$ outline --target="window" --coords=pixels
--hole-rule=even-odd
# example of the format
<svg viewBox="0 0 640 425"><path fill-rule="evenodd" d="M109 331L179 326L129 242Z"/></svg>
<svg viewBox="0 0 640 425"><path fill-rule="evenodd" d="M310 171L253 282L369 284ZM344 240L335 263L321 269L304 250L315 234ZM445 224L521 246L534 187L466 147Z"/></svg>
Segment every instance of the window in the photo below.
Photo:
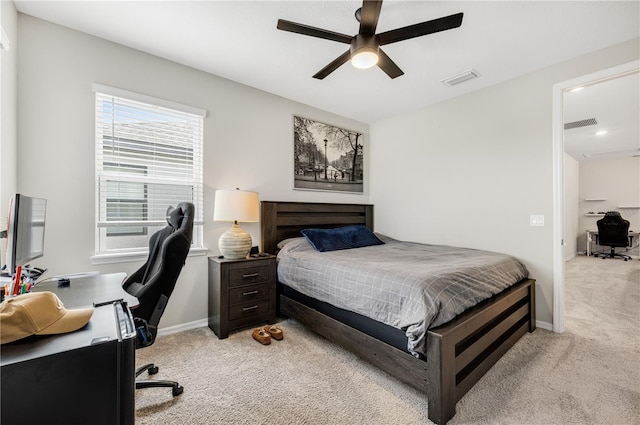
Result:
<svg viewBox="0 0 640 425"><path fill-rule="evenodd" d="M149 236L166 225L166 209L183 201L193 202L196 211L192 249L202 247L203 229L203 168L202 164L203 122L206 111L122 90L95 84L96 112L96 257L118 257L147 252Z"/></svg>
<svg viewBox="0 0 640 425"><path fill-rule="evenodd" d="M141 217L145 221L148 217L146 207L147 206L146 197L146 183L127 182L117 181L106 181L106 191L107 221L132 221ZM129 235L147 235L147 228L143 226L123 226L121 227L106 227L106 237ZM114 163L103 163L103 170L111 172L128 172L146 175L146 167L128 166L119 166Z"/></svg>

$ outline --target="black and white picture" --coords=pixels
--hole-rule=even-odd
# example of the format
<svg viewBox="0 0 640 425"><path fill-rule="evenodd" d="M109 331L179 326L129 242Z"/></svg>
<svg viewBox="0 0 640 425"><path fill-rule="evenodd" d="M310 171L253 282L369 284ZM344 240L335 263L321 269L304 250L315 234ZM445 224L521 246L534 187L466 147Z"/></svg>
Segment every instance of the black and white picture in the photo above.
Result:
<svg viewBox="0 0 640 425"><path fill-rule="evenodd" d="M364 145L363 134L306 118L294 116L294 189L337 191L363 193L363 180L364 176L363 163L363 153Z"/></svg>

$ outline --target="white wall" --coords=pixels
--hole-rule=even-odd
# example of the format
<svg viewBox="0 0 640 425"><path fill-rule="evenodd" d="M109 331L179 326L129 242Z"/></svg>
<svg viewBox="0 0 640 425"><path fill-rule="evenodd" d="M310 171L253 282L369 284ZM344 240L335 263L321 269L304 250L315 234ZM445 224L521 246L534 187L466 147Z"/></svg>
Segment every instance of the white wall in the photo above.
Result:
<svg viewBox="0 0 640 425"><path fill-rule="evenodd" d="M10 196L16 192L17 184L17 129L16 113L17 99L17 26L18 16L13 1L0 1L0 23L9 40L9 50L0 49L0 76L1 80L0 89L0 230L5 230L7 221L7 214ZM2 259L0 263L4 264L5 245L1 244L0 252Z"/></svg>
<svg viewBox="0 0 640 425"><path fill-rule="evenodd" d="M578 243L579 225L579 162L565 152L564 157L564 240L566 244L565 249L565 261L572 259L582 249Z"/></svg>
<svg viewBox="0 0 640 425"><path fill-rule="evenodd" d="M620 206L633 206L640 207L640 157L628 157L627 158L580 162L579 203L578 252L584 252L586 248L586 230L597 230L596 221L602 217L585 216L589 212L619 211L624 218L630 221L630 230L640 231L640 209L621 209ZM627 253L638 257L638 247ZM596 199L606 199L602 201L587 201L584 199ZM598 248L594 244L591 248Z"/></svg>
<svg viewBox="0 0 640 425"><path fill-rule="evenodd" d="M553 84L638 59L640 50L638 39L549 67L503 83L417 111L371 124L371 197L376 206L375 229L394 237L430 243L457 245L509 253L521 259L528 267L531 277L537 280L537 319L548 324L552 323L553 285L553 254L552 88ZM545 227L529 227L529 218L532 214L545 216Z"/></svg>
<svg viewBox="0 0 640 425"><path fill-rule="evenodd" d="M257 90L147 54L19 13L18 26L18 131L19 137L18 160L22 165L18 173L18 188L22 193L48 198L45 256L33 264L47 266L53 274L88 270L133 272L140 262L95 266L88 260L94 251L94 96L90 88L96 82L206 109L208 113L204 123L205 244L211 255L218 255L217 240L227 227L228 223L213 223L213 197L215 189L236 187L258 191L262 200L337 202L369 202L369 184L363 195L292 190L292 168L293 152L292 115L296 114L362 132L368 141L367 125ZM190 257L160 325L164 328L207 318L207 257ZM260 240L259 224L242 224L257 244ZM368 153L365 149L365 166L368 171Z"/></svg>

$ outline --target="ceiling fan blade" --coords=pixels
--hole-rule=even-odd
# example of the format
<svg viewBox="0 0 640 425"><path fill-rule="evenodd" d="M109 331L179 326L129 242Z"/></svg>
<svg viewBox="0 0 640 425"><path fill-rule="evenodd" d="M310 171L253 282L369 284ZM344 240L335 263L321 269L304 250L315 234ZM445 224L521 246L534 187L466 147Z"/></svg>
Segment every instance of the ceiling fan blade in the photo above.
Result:
<svg viewBox="0 0 640 425"><path fill-rule="evenodd" d="M382 4L382 0L363 0L363 5L361 9L360 20L360 27L359 34L365 34L374 35L376 30Z"/></svg>
<svg viewBox="0 0 640 425"><path fill-rule="evenodd" d="M400 76L404 74L404 73L389 57L382 49L379 49L378 54L379 58L378 61L377 66L385 72L389 77L393 79Z"/></svg>
<svg viewBox="0 0 640 425"><path fill-rule="evenodd" d="M322 29L281 19L278 19L277 28L281 30L324 39L330 40L347 44L350 44L353 37L351 36Z"/></svg>
<svg viewBox="0 0 640 425"><path fill-rule="evenodd" d="M388 31L377 35L380 45L384 45L413 38L434 33L459 27L462 23L463 13L458 13L456 14L417 24Z"/></svg>
<svg viewBox="0 0 640 425"><path fill-rule="evenodd" d="M349 60L351 56L350 50L348 50L326 66L312 77L321 80L323 79L338 68Z"/></svg>

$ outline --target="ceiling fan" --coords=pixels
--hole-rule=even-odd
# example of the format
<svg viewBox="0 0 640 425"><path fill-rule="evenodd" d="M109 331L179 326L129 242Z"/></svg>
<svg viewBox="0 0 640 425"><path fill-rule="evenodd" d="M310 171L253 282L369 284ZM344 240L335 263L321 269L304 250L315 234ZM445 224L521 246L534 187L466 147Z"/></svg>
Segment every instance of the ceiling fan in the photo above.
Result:
<svg viewBox="0 0 640 425"><path fill-rule="evenodd" d="M314 78L323 79L349 60L358 68L368 68L376 65L380 68L392 79L405 74L383 51L380 46L459 27L462 23L463 13L459 13L436 19L376 34L376 29L383 0L363 0L363 5L355 13L356 20L360 22L359 32L355 36L351 36L282 19L278 19L277 28L282 30L334 41L349 44L351 48L341 55L315 74Z"/></svg>

